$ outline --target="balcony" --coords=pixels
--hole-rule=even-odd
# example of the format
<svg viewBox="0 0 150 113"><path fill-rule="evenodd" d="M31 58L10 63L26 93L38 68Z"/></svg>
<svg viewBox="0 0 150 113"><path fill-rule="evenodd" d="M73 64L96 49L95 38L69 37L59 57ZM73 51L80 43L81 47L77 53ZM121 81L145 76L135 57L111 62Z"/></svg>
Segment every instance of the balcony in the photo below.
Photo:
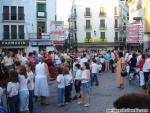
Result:
<svg viewBox="0 0 150 113"><path fill-rule="evenodd" d="M76 19L77 18L77 14L75 13L71 15L71 19Z"/></svg>
<svg viewBox="0 0 150 113"><path fill-rule="evenodd" d="M46 18L46 12L37 12L37 18Z"/></svg>
<svg viewBox="0 0 150 113"><path fill-rule="evenodd" d="M99 15L101 17L106 17L106 13L104 12L100 12Z"/></svg>
<svg viewBox="0 0 150 113"><path fill-rule="evenodd" d="M14 40L18 39L16 40L22 40L26 39L27 35L28 34L22 33L15 33L17 32L13 33L5 32L7 33L2 33L3 38L1 39L6 40L11 40L9 39Z"/></svg>
<svg viewBox="0 0 150 113"><path fill-rule="evenodd" d="M24 18L24 14L22 13L18 14L14 14L6 13L8 14L4 13L2 14L3 16L3 22L7 22L18 23L24 23L25 22Z"/></svg>
<svg viewBox="0 0 150 113"><path fill-rule="evenodd" d="M91 18L92 16L91 12L88 12L87 14L87 12L84 14L85 18Z"/></svg>
<svg viewBox="0 0 150 113"><path fill-rule="evenodd" d="M107 26L105 25L101 26L103 25L101 25L99 26L100 30L106 30L107 28Z"/></svg>
<svg viewBox="0 0 150 113"><path fill-rule="evenodd" d="M114 29L116 30L120 30L120 26L116 24L115 26L114 24Z"/></svg>
<svg viewBox="0 0 150 113"><path fill-rule="evenodd" d="M87 26L86 24L85 29L86 30L92 30L92 26L90 25Z"/></svg>
<svg viewBox="0 0 150 113"><path fill-rule="evenodd" d="M119 17L121 15L119 13L115 12L114 15L114 17Z"/></svg>

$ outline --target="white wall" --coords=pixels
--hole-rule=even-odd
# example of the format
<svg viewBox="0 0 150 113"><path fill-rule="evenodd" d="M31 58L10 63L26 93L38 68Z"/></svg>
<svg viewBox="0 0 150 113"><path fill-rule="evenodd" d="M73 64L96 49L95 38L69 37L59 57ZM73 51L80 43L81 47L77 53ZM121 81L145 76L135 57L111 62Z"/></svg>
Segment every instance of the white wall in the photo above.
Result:
<svg viewBox="0 0 150 113"><path fill-rule="evenodd" d="M84 42L84 40L86 36L85 27L86 23L86 19L92 20L91 21L92 30L90 30L91 34L91 36L93 39L96 38L100 38L100 32L101 32L105 31L105 35L109 43L110 42L114 42L115 33L114 26L115 21L114 16L114 7L118 7L119 5L119 0L114 0L111 2L108 0L90 0L75 0L73 7L77 8L76 9L77 15L77 35L78 41L79 43ZM90 7L92 15L91 18L85 18L84 13L85 15L85 9L86 7ZM107 28L106 30L101 30L99 29L100 23L100 19L105 19L105 21ZM99 17L100 7L105 7L106 13L106 17ZM124 6L124 9L128 11L126 6ZM96 37L94 34L94 29L96 32ZM127 16L127 12L125 11L124 12ZM119 8L118 9L119 11Z"/></svg>

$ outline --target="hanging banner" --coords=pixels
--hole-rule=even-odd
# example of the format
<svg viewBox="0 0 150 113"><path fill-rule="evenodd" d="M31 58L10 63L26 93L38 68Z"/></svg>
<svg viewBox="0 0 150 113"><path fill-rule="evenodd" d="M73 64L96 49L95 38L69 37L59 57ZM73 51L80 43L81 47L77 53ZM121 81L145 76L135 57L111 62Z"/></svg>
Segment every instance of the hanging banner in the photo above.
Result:
<svg viewBox="0 0 150 113"><path fill-rule="evenodd" d="M143 43L143 29L142 25L138 24L128 24L127 29L128 38L127 39L127 43L136 43L134 44L139 43Z"/></svg>

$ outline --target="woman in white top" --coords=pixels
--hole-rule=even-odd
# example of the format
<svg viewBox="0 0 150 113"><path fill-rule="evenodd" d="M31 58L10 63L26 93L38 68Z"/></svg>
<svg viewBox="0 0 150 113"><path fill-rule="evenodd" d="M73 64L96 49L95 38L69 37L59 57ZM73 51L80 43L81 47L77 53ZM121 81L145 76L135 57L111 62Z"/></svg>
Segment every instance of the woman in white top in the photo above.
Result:
<svg viewBox="0 0 150 113"><path fill-rule="evenodd" d="M29 107L28 109L29 101L29 92L27 86L27 74L26 67L24 66L20 66L19 79L19 95L20 109L20 113L29 113Z"/></svg>
<svg viewBox="0 0 150 113"><path fill-rule="evenodd" d="M85 107L88 107L90 104L90 93L89 95L90 91L90 79L91 81L90 74L90 67L88 63L86 61L83 66L83 71L81 77L81 97L82 101L79 101L78 104L82 104L83 103Z"/></svg>
<svg viewBox="0 0 150 113"><path fill-rule="evenodd" d="M7 90L8 100L9 108L11 113L18 113L19 111L18 107L19 109L19 105L18 94L19 86L18 77L18 73L16 71L12 70L9 72L9 81L7 85Z"/></svg>
<svg viewBox="0 0 150 113"><path fill-rule="evenodd" d="M46 101L46 97L50 96L49 95L49 91L48 82L49 76L48 78L49 74L48 67L46 63L44 61L44 57L42 57L41 56L40 61L36 66L35 71L36 76L35 77L35 88L34 90L35 96L40 97L41 97L41 104L44 105L48 105L48 103Z"/></svg>

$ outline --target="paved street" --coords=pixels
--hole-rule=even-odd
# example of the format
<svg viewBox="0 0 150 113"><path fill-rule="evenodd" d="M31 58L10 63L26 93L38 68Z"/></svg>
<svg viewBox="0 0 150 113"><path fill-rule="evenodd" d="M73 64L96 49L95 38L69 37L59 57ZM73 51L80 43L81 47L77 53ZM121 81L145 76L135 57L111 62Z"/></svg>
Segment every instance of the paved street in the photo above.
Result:
<svg viewBox="0 0 150 113"><path fill-rule="evenodd" d="M108 108L112 108L113 106L113 102L120 96L127 93L136 92L141 92L141 89L137 86L133 85L129 86L128 82L126 81L125 89L123 90L121 90L116 87L115 74L109 73L111 72L105 72L107 73L102 73L101 76L99 76L100 85L98 87L94 86L92 87L91 96L91 106L87 108L77 104L77 101L74 101L72 102L68 105L64 107L58 107L56 106L57 102L57 98L56 85L55 81L52 82L50 86L51 95L48 100L50 104L48 105L50 106L40 106L37 102L35 105L35 112L33 113L106 113L106 109Z"/></svg>

